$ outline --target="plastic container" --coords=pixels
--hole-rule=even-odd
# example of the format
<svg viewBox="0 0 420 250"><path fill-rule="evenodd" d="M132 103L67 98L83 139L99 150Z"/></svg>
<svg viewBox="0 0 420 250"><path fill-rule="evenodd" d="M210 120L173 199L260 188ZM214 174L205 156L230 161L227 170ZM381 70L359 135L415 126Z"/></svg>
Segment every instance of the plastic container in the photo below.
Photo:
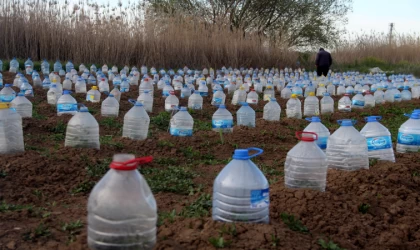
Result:
<svg viewBox="0 0 420 250"><path fill-rule="evenodd" d="M237 124L238 126L242 126L255 127L255 111L250 107L248 103L244 102L241 102L242 107L238 110L236 114L237 120Z"/></svg>
<svg viewBox="0 0 420 250"><path fill-rule="evenodd" d="M61 96L61 93L57 90L56 85L56 84L51 84L51 86L47 93L47 100L48 104L52 105L56 105L58 100Z"/></svg>
<svg viewBox="0 0 420 250"><path fill-rule="evenodd" d="M119 103L115 97L114 98L113 94L109 94L107 98L102 102L101 109L101 116L108 117L118 117L119 111Z"/></svg>
<svg viewBox="0 0 420 250"><path fill-rule="evenodd" d="M266 101L270 101L271 98L275 98L275 92L272 85L267 85L265 91L264 89L263 100Z"/></svg>
<svg viewBox="0 0 420 250"><path fill-rule="evenodd" d="M75 85L75 92L78 93L86 93L87 91L86 84L85 80L81 77L79 77Z"/></svg>
<svg viewBox="0 0 420 250"><path fill-rule="evenodd" d="M326 152L328 164L328 167L343 170L347 170L349 171L363 169L369 169L369 165L368 150L366 140L366 138L362 135L352 126L356 121L344 119L346 120L338 120L338 124L342 126L334 132L329 138L327 144L327 148Z"/></svg>
<svg viewBox="0 0 420 250"><path fill-rule="evenodd" d="M90 114L87 107L81 107L79 111L69 120L66 131L65 144L66 147L89 148L100 149L99 132L99 125L95 118Z"/></svg>
<svg viewBox="0 0 420 250"><path fill-rule="evenodd" d="M280 120L281 108L275 98L271 98L270 102L269 102L264 106L263 113L263 119L269 121L278 121Z"/></svg>
<svg viewBox="0 0 420 250"><path fill-rule="evenodd" d="M64 114L69 114L74 115L78 112L77 101L70 95L70 91L66 90L64 90L63 94L57 101L57 115L60 116Z"/></svg>
<svg viewBox="0 0 420 250"><path fill-rule="evenodd" d="M404 86L403 91L401 93L401 100L404 101L408 101L412 99L412 95L409 89L411 88L408 86Z"/></svg>
<svg viewBox="0 0 420 250"><path fill-rule="evenodd" d="M213 220L227 222L237 222L260 223L269 224L269 183L264 175L261 171L250 159L263 153L263 150L258 148L250 148L246 149L236 149L230 163L225 166L215 179L213 186L213 193L212 216ZM249 151L257 151L257 153L249 156Z"/></svg>
<svg viewBox="0 0 420 250"><path fill-rule="evenodd" d="M199 93L198 91L193 91L192 95L188 98L188 108L196 110L201 110L203 106L203 98Z"/></svg>
<svg viewBox="0 0 420 250"><path fill-rule="evenodd" d="M175 96L175 92L173 91L171 91L169 96L165 98L165 111L169 112L173 112L171 111L176 110L179 105L179 99Z"/></svg>
<svg viewBox="0 0 420 250"><path fill-rule="evenodd" d="M308 97L305 98L304 105L304 116L317 116L320 114L319 111L319 101L318 99L313 92L311 92ZM327 92L322 92L325 93Z"/></svg>
<svg viewBox="0 0 420 250"><path fill-rule="evenodd" d="M331 97L329 92L325 92L323 97L320 102L321 112L321 114L330 114L334 113L334 101L332 97Z"/></svg>
<svg viewBox="0 0 420 250"><path fill-rule="evenodd" d="M316 143L318 136L315 132L296 132L296 137L301 141L289 151L287 155L284 167L285 178L285 186L288 188L308 188L324 192L326 187L326 180L328 167L325 153L320 149Z"/></svg>
<svg viewBox="0 0 420 250"><path fill-rule="evenodd" d="M19 93L14 100L10 103L10 107L15 109L18 114L23 118L32 118L32 112L33 106L31 102L25 97L24 93Z"/></svg>
<svg viewBox="0 0 420 250"><path fill-rule="evenodd" d="M383 117L379 116L370 116L365 118L365 120L367 123L359 133L365 137L366 137L369 158L373 159L374 158L387 161L395 162L395 158L393 149L392 144L391 135L388 129L378 122Z"/></svg>
<svg viewBox="0 0 420 250"><path fill-rule="evenodd" d="M320 147L321 150L326 151L328 140L330 136L330 132L321 122L320 118L316 116L310 118L306 118L307 121L312 122L302 131L305 132L311 132L317 134L316 144Z"/></svg>
<svg viewBox="0 0 420 250"><path fill-rule="evenodd" d="M220 105L217 111L213 114L212 119L212 125L213 131L227 133L233 132L233 117L231 113L226 109L225 105Z"/></svg>
<svg viewBox="0 0 420 250"><path fill-rule="evenodd" d="M384 95L384 91L383 93L382 89L377 89L374 94L375 104L381 104L385 103Z"/></svg>
<svg viewBox="0 0 420 250"><path fill-rule="evenodd" d="M15 91L12 89L12 85L10 84L5 84L3 89L0 92L0 102L7 103L11 103L16 96L16 95Z"/></svg>
<svg viewBox="0 0 420 250"><path fill-rule="evenodd" d="M288 118L295 118L300 119L302 118L301 103L296 94L292 94L290 99L287 101L286 106L286 114Z"/></svg>
<svg viewBox="0 0 420 250"><path fill-rule="evenodd" d="M246 100L247 94L243 87L241 86L240 88L235 91L232 98L232 102L230 102L234 105L236 105L242 102L245 102Z"/></svg>
<svg viewBox="0 0 420 250"><path fill-rule="evenodd" d="M193 129L194 121L192 117L188 112L186 107L181 107L179 111L171 118L170 123L170 134L173 136L179 136L181 137L192 136L193 132Z"/></svg>
<svg viewBox="0 0 420 250"><path fill-rule="evenodd" d="M358 91L356 95L352 98L352 109L363 109L365 105L365 99L361 92Z"/></svg>
<svg viewBox="0 0 420 250"><path fill-rule="evenodd" d="M349 94L344 94L344 95L338 102L338 111L341 112L351 112L352 104L352 102L349 97Z"/></svg>
<svg viewBox="0 0 420 250"><path fill-rule="evenodd" d="M109 93L112 94L117 101L120 102L121 94L120 90L119 90L117 85L114 85L114 86L113 90Z"/></svg>
<svg viewBox="0 0 420 250"><path fill-rule="evenodd" d="M366 91L364 96L365 102L364 107L369 108L375 107L375 103L376 103L374 96L372 95L370 91Z"/></svg>
<svg viewBox="0 0 420 250"><path fill-rule="evenodd" d="M127 137L134 140L145 140L148 135L150 120L149 116L144 108L143 104L141 102L130 100L132 104L134 101L134 106L125 114L124 118L123 133L123 137Z"/></svg>
<svg viewBox="0 0 420 250"><path fill-rule="evenodd" d="M143 104L143 106L146 111L151 113L153 110L153 101L154 101L152 96L150 96L149 91L150 90L144 90L142 94L137 98L137 101Z"/></svg>
<svg viewBox="0 0 420 250"><path fill-rule="evenodd" d="M414 112L410 115L404 115L411 118L401 125L398 132L398 136L397 140L396 151L400 153L413 152L418 152L420 149L420 112Z"/></svg>
<svg viewBox="0 0 420 250"><path fill-rule="evenodd" d="M211 104L216 106L219 105L224 105L225 103L226 96L223 91L224 90L217 90L213 95L212 99Z"/></svg>
<svg viewBox="0 0 420 250"><path fill-rule="evenodd" d="M258 103L259 97L255 90L251 90L247 95L246 103L247 102L249 104L253 104L257 105Z"/></svg>
<svg viewBox="0 0 420 250"><path fill-rule="evenodd" d="M17 113L15 109L10 109L8 103L0 103L0 154L11 154L24 152L24 144L22 122L22 117Z"/></svg>
<svg viewBox="0 0 420 250"><path fill-rule="evenodd" d="M138 165L145 164L152 161L153 157L136 158L132 155L126 154L115 154L110 169L104 176L95 186L90 194L88 202L87 235L88 247L93 250L139 249L153 249L156 243L157 205L152 193L146 181L142 176L137 169Z"/></svg>
<svg viewBox="0 0 420 250"><path fill-rule="evenodd" d="M93 86L87 93L86 100L93 103L99 103L101 98L101 94L98 90L98 88L97 86Z"/></svg>
<svg viewBox="0 0 420 250"><path fill-rule="evenodd" d="M72 90L72 83L71 81L67 76L63 82L63 89L66 90Z"/></svg>

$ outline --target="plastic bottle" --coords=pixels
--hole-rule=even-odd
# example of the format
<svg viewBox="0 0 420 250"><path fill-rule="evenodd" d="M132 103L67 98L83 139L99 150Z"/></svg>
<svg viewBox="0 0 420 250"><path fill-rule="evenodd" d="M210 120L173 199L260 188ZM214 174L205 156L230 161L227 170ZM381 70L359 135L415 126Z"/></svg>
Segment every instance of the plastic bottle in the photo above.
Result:
<svg viewBox="0 0 420 250"><path fill-rule="evenodd" d="M267 85L265 91L264 89L263 100L266 101L270 101L271 98L275 98L275 92L272 85Z"/></svg>
<svg viewBox="0 0 420 250"><path fill-rule="evenodd" d="M320 102L321 112L321 114L330 114L334 113L334 101L331 97L329 92L325 92L323 97Z"/></svg>
<svg viewBox="0 0 420 250"><path fill-rule="evenodd" d="M0 72L4 71L3 70L3 63L1 59L0 61Z"/></svg>
<svg viewBox="0 0 420 250"><path fill-rule="evenodd" d="M393 103L395 101L394 96L394 94L393 89L389 88L391 89L387 89L385 92L384 97L384 101L387 102Z"/></svg>
<svg viewBox="0 0 420 250"><path fill-rule="evenodd" d="M394 95L394 101L397 102L401 102L402 99L401 94L401 93L397 88L393 87L391 90Z"/></svg>
<svg viewBox="0 0 420 250"><path fill-rule="evenodd" d="M97 68L95 64L92 64L90 68L90 72L92 73L96 73L97 72Z"/></svg>
<svg viewBox="0 0 420 250"><path fill-rule="evenodd" d="M317 89L316 96L323 96L324 93L328 91L326 89L324 85L325 84L319 84L318 88Z"/></svg>
<svg viewBox="0 0 420 250"><path fill-rule="evenodd" d="M67 76L63 82L63 89L66 90L72 90L72 83L71 81Z"/></svg>
<svg viewBox="0 0 420 250"><path fill-rule="evenodd" d="M19 68L19 63L16 59L15 56L10 62L9 72L13 73L17 73L17 71Z"/></svg>
<svg viewBox="0 0 420 250"><path fill-rule="evenodd" d="M56 105L58 100L61 96L61 95L57 89L56 86L56 84L51 84L51 86L48 92L47 93L47 100L48 104L52 105Z"/></svg>
<svg viewBox="0 0 420 250"><path fill-rule="evenodd" d="M144 90L144 91L137 99L138 102L142 103L144 108L146 111L151 113L153 109L153 101L154 101L152 97L150 96L149 91L150 90Z"/></svg>
<svg viewBox="0 0 420 250"><path fill-rule="evenodd" d="M319 101L318 99L313 92L311 92L308 97L305 98L304 105L304 116L318 116L319 114ZM325 93L324 91L323 93Z"/></svg>
<svg viewBox="0 0 420 250"><path fill-rule="evenodd" d="M12 85L10 84L5 84L3 89L0 92L0 102L6 103L10 103L16 97L16 93L15 92L12 88Z"/></svg>
<svg viewBox="0 0 420 250"><path fill-rule="evenodd" d="M60 70L62 70L62 65L58 59L54 64L54 72L59 73Z"/></svg>
<svg viewBox="0 0 420 250"><path fill-rule="evenodd" d="M327 147L328 137L329 139L330 134L329 130L322 124L320 118L317 116L316 116L309 118L305 118L307 121L312 122L302 131L307 132L312 132L317 134L316 144L320 147L321 150L325 151Z"/></svg>
<svg viewBox="0 0 420 250"><path fill-rule="evenodd" d="M201 110L203 106L203 98L199 93L197 90L195 92L194 90L192 94L188 99L188 108L190 108L196 110Z"/></svg>
<svg viewBox="0 0 420 250"><path fill-rule="evenodd" d="M199 92L201 96L208 96L208 88L206 82L207 81L200 81L200 83L198 89Z"/></svg>
<svg viewBox="0 0 420 250"><path fill-rule="evenodd" d="M98 87L96 86L92 86L91 90L88 91L86 96L86 100L94 103L98 103L100 102L101 94L98 90Z"/></svg>
<svg viewBox="0 0 420 250"><path fill-rule="evenodd" d="M329 167L344 170L350 170L348 171L363 169L369 169L368 149L367 147L366 138L359 133L352 125L357 121L351 120L346 119L344 120L338 120L338 124L342 126L334 132L329 138L327 144L327 148L326 152L328 164Z"/></svg>
<svg viewBox="0 0 420 250"><path fill-rule="evenodd" d="M212 216L213 220L227 222L269 223L269 184L264 175L250 159L263 153L263 150L258 148L249 148L247 149L236 149L230 163L223 168L216 178L213 185L213 193ZM248 155L250 150L258 152L256 154Z"/></svg>
<svg viewBox="0 0 420 250"><path fill-rule="evenodd" d="M211 104L216 106L219 105L225 104L226 95L224 94L223 90L220 90L220 89L216 91L213 95L212 99Z"/></svg>
<svg viewBox="0 0 420 250"><path fill-rule="evenodd" d="M66 90L64 90L63 94L57 101L57 115L60 116L63 114L69 114L74 115L76 114L78 109L77 106L77 101L70 95L70 91Z"/></svg>
<svg viewBox="0 0 420 250"><path fill-rule="evenodd" d="M75 85L75 92L78 93L86 93L87 91L86 84L85 80L81 77L79 77Z"/></svg>
<svg viewBox="0 0 420 250"><path fill-rule="evenodd" d="M212 119L212 125L213 131L225 133L233 132L233 117L231 113L227 110L225 105L219 105L219 107L217 111L213 114Z"/></svg>
<svg viewBox="0 0 420 250"><path fill-rule="evenodd" d="M9 107L8 103L0 103L0 154L12 154L17 153L24 152L24 143L22 123L22 118L15 109Z"/></svg>
<svg viewBox="0 0 420 250"><path fill-rule="evenodd" d="M35 76L34 78L33 76L33 86L36 87L42 87L42 82L39 76Z"/></svg>
<svg viewBox="0 0 420 250"><path fill-rule="evenodd" d="M89 148L100 149L99 132L99 125L95 118L90 114L87 107L84 106L69 120L66 131L65 144L66 147Z"/></svg>
<svg viewBox="0 0 420 250"><path fill-rule="evenodd" d="M24 80L23 78L22 83L20 86L20 92L24 93L26 97L34 97L34 95L33 88L25 78Z"/></svg>
<svg viewBox="0 0 420 250"><path fill-rule="evenodd" d="M381 104L385 103L384 94L384 93L381 88L379 88L375 91L374 96L375 100L375 104Z"/></svg>
<svg viewBox="0 0 420 250"><path fill-rule="evenodd" d="M121 94L121 93L118 88L117 86L119 85L114 85L114 87L112 91L109 93L112 94L117 101L120 102Z"/></svg>
<svg viewBox="0 0 420 250"><path fill-rule="evenodd" d="M118 100L114 97L114 95L110 93L106 99L102 102L101 109L101 116L108 117L118 117L119 111L119 104Z"/></svg>
<svg viewBox="0 0 420 250"><path fill-rule="evenodd" d="M302 117L301 105L301 101L298 99L296 94L292 94L290 99L287 101L286 106L286 114L288 118L296 118L301 119Z"/></svg>
<svg viewBox="0 0 420 250"><path fill-rule="evenodd" d="M324 192L326 187L326 180L328 167L327 166L327 161L325 153L320 149L316 143L319 139L317 133L304 131L302 132L296 132L296 137L301 141L289 151L287 155L284 167L285 178L285 186L288 188L308 188Z"/></svg>
<svg viewBox="0 0 420 250"><path fill-rule="evenodd" d="M183 137L188 136L192 136L193 132L193 129L194 121L192 117L188 112L186 107L181 107L179 111L171 118L170 123L170 134L173 136L178 136Z"/></svg>
<svg viewBox="0 0 420 250"><path fill-rule="evenodd" d="M125 93L129 92L130 85L128 80L126 80L128 79L124 77L121 82L120 87L120 91L121 93Z"/></svg>
<svg viewBox="0 0 420 250"><path fill-rule="evenodd" d="M156 242L157 207L155 199L146 181L142 176L137 169L138 165L147 163L152 161L152 157L139 158L135 159L134 155L124 154L115 154L110 169L100 181L94 187L89 197L88 204L88 227L87 231L89 248L93 250L108 249L153 249Z"/></svg>
<svg viewBox="0 0 420 250"><path fill-rule="evenodd" d="M238 110L236 114L237 120L237 124L238 126L242 126L255 127L255 111L250 107L248 103L244 102L241 102L242 107Z"/></svg>
<svg viewBox="0 0 420 250"><path fill-rule="evenodd" d="M232 102L230 102L234 105L237 105L238 103L245 102L246 100L247 94L243 87L242 86L234 92L234 94L232 98Z"/></svg>
<svg viewBox="0 0 420 250"><path fill-rule="evenodd" d="M392 145L391 135L388 129L378 122L383 117L379 116L371 116L364 118L367 123L362 129L359 133L366 138L368 150L368 155L371 159L375 158L381 160L395 162L395 158Z"/></svg>
<svg viewBox="0 0 420 250"><path fill-rule="evenodd" d="M312 92L316 93L315 92L315 88L312 83L309 83L307 87L305 89L304 93L304 97L310 96L308 95Z"/></svg>
<svg viewBox="0 0 420 250"><path fill-rule="evenodd" d="M24 93L18 93L18 94L15 99L12 100L10 104L10 107L15 109L18 114L23 118L32 118L32 110L33 106L31 102L26 98Z"/></svg>
<svg viewBox="0 0 420 250"><path fill-rule="evenodd" d="M353 95L352 102L352 109L360 109L364 108L365 103L365 99L363 95L362 96L362 92L358 91L356 95L354 97Z"/></svg>
<svg viewBox="0 0 420 250"><path fill-rule="evenodd" d="M170 95L165 99L165 111L170 112L177 109L179 105L179 100L175 94L175 92L174 91L170 91Z"/></svg>
<svg viewBox="0 0 420 250"><path fill-rule="evenodd" d="M171 91L174 91L173 87L171 86L169 82L166 82L166 84L163 89L162 93L162 97L166 98L167 97L169 96Z"/></svg>
<svg viewBox="0 0 420 250"><path fill-rule="evenodd" d="M349 94L344 94L344 95L338 102L338 111L341 112L351 112L352 104L352 102L349 97Z"/></svg>
<svg viewBox="0 0 420 250"><path fill-rule="evenodd" d="M281 98L284 99L290 99L291 95L292 95L291 86L288 85L288 86L281 91Z"/></svg>
<svg viewBox="0 0 420 250"><path fill-rule="evenodd" d="M247 102L249 104L253 104L257 105L258 103L259 96L258 95L255 90L251 90L247 95L246 103Z"/></svg>
<svg viewBox="0 0 420 250"><path fill-rule="evenodd" d="M191 95L191 91L190 87L189 89L187 85L183 85L182 89L181 90L181 98L189 98Z"/></svg>
<svg viewBox="0 0 420 250"><path fill-rule="evenodd" d="M404 85L403 90L401 93L401 100L403 101L407 101L411 100L412 96L412 95L409 89L411 88L409 86L405 86Z"/></svg>
<svg viewBox="0 0 420 250"><path fill-rule="evenodd" d="M26 60L24 64L25 68L25 72L27 75L31 75L32 74L34 65L30 57L29 59L28 57L27 62Z"/></svg>
<svg viewBox="0 0 420 250"><path fill-rule="evenodd" d="M264 106L263 115L263 119L269 121L278 121L280 120L281 108L279 104L277 102L275 98L271 98L269 102Z"/></svg>
<svg viewBox="0 0 420 250"><path fill-rule="evenodd" d="M414 112L410 115L404 114L411 118L401 125L398 131L397 143L396 147L396 151L400 153L414 152L418 152L420 149L420 112Z"/></svg>
<svg viewBox="0 0 420 250"><path fill-rule="evenodd" d="M326 91L332 96L336 95L336 89L334 85L330 83L327 87Z"/></svg>
<svg viewBox="0 0 420 250"><path fill-rule="evenodd" d="M364 96L365 102L364 107L370 107L368 108L375 107L375 99L373 95L372 95L370 91L366 91Z"/></svg>
<svg viewBox="0 0 420 250"><path fill-rule="evenodd" d="M144 140L147 138L149 129L150 119L142 103L134 100L134 106L125 114L124 118L123 133L123 137L127 137L134 140ZM133 102L133 100L130 101Z"/></svg>

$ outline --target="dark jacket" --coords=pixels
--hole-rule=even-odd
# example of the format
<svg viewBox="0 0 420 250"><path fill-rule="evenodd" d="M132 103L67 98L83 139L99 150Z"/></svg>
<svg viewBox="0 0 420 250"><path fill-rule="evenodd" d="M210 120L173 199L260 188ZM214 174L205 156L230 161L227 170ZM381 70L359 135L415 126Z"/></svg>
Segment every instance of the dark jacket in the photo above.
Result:
<svg viewBox="0 0 420 250"><path fill-rule="evenodd" d="M330 53L324 50L320 50L316 57L316 63L317 67L330 67L332 64L332 58Z"/></svg>

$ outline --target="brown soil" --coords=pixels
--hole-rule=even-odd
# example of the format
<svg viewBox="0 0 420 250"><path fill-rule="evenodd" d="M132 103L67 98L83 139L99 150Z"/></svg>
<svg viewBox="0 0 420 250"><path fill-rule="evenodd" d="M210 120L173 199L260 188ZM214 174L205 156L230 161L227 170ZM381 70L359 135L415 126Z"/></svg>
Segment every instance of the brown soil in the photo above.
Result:
<svg viewBox="0 0 420 250"><path fill-rule="evenodd" d="M0 249L87 249L86 230L86 206L90 185L99 180L101 176L91 177L87 172L87 163L101 163L120 152L133 153L139 156L153 155L156 159L174 159L178 166L190 166L196 174L194 181L195 187L203 187L192 195L167 192L155 192L159 213L169 212L174 209L179 212L203 193L211 194L213 180L231 156L234 149L253 146L263 148L264 154L253 160L260 166L267 166L273 170L282 173L286 153L297 143L293 132L303 129L308 123L304 120L286 119L283 111L281 122L267 122L262 119L263 101L257 107L257 128L234 127L234 134L224 134L222 143L219 134L212 131L195 131L192 138L172 138L168 132L151 125L149 138L143 142L121 138L121 127L104 125L100 112L100 104L85 103L95 114L96 119L101 123L100 136L112 135L112 143L102 144L100 150L64 148L64 137L60 137L59 121L66 125L70 117L56 117L55 108L46 104L46 90L35 89L34 109L46 119L24 119L24 129L26 153L1 156L0 201ZM282 174L265 173L270 181L270 225L236 224L236 234L223 233L224 223L211 221L211 212L201 218L185 218L179 215L172 220L165 219L158 229L158 241L156 249L215 249L208 239L222 235L229 249L320 249L318 239L331 240L346 249L420 249L420 210L419 206L420 176L419 153L407 154L396 154L396 163L377 162L370 169L353 172L329 170L327 190L323 193L309 190L297 190L285 189ZM369 110L357 111L347 114L336 113L328 117L323 117L323 121L332 123L331 132L337 128L335 120L343 118L356 118L359 122L359 128L364 125L363 116L379 114L380 107ZM280 217L282 213L294 214L308 228L309 233L293 231L284 224ZM131 107L127 100L138 96L137 87L121 98L120 113L117 123L121 125L125 114ZM193 114L197 126L199 120L209 123L216 108L209 105L211 98L205 98L205 111ZM156 91L152 117L163 111L164 100L160 97L160 91ZM83 229L63 230L63 224L78 220L83 222ZM420 99L398 104L408 111L420 105ZM155 162L141 168L167 169L168 165ZM10 204L33 207L6 211L5 204ZM370 205L366 213L360 213L359 206L364 203ZM5 83L13 81L12 74L4 73ZM89 187L83 192L73 192L84 184ZM186 154L185 149L189 147L200 154ZM238 108L228 104L228 109L234 114ZM80 101L85 100L85 95L73 94ZM281 107L285 108L286 101L278 97ZM396 115L390 113L384 115L384 121ZM213 161L203 162L204 155L210 156ZM392 105L386 104L382 109L392 109ZM39 229L41 225L48 229L48 233ZM181 100L181 105L186 105L188 100Z"/></svg>

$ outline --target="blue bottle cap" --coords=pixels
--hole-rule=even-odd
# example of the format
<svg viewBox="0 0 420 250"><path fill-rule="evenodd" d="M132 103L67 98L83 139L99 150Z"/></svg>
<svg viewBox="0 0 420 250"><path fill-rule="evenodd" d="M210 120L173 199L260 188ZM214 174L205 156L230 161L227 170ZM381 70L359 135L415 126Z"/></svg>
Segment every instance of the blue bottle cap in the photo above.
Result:
<svg viewBox="0 0 420 250"><path fill-rule="evenodd" d="M17 97L18 96L25 96L25 94L23 93L18 93Z"/></svg>
<svg viewBox="0 0 420 250"><path fill-rule="evenodd" d="M187 108L185 107L180 107L180 111L187 111Z"/></svg>
<svg viewBox="0 0 420 250"><path fill-rule="evenodd" d="M344 126L353 126L356 122L355 120L345 119L341 120L339 120L337 121L339 125Z"/></svg>
<svg viewBox="0 0 420 250"><path fill-rule="evenodd" d="M114 95L113 94L109 94L108 97L114 97Z"/></svg>
<svg viewBox="0 0 420 250"><path fill-rule="evenodd" d="M69 90L65 90L64 89L63 94L70 94L70 91Z"/></svg>
<svg viewBox="0 0 420 250"><path fill-rule="evenodd" d="M305 118L305 120L312 122L321 122L320 117L316 116L314 116L310 118Z"/></svg>
<svg viewBox="0 0 420 250"><path fill-rule="evenodd" d="M246 149L236 149L234 152L233 159L242 160L247 160L257 156L263 153L263 150L258 148L250 148ZM252 155L249 155L249 151L252 150L257 151L257 153Z"/></svg>
<svg viewBox="0 0 420 250"><path fill-rule="evenodd" d="M225 109L227 107L223 104L219 105L219 108Z"/></svg>
<svg viewBox="0 0 420 250"><path fill-rule="evenodd" d="M369 116L365 118L365 121L368 122L376 122L382 119L382 117L380 116Z"/></svg>
<svg viewBox="0 0 420 250"><path fill-rule="evenodd" d="M410 116L411 119L420 119L420 113L412 113Z"/></svg>
<svg viewBox="0 0 420 250"><path fill-rule="evenodd" d="M88 108L86 107L81 107L79 110L79 112L89 112Z"/></svg>
<svg viewBox="0 0 420 250"><path fill-rule="evenodd" d="M142 107L143 105L143 103L136 101L135 104L135 106L139 106Z"/></svg>
<svg viewBox="0 0 420 250"><path fill-rule="evenodd" d="M330 96L330 93L328 92L324 92L323 95L326 96Z"/></svg>
<svg viewBox="0 0 420 250"><path fill-rule="evenodd" d="M6 84L3 86L7 87L11 87L13 85L11 84Z"/></svg>

